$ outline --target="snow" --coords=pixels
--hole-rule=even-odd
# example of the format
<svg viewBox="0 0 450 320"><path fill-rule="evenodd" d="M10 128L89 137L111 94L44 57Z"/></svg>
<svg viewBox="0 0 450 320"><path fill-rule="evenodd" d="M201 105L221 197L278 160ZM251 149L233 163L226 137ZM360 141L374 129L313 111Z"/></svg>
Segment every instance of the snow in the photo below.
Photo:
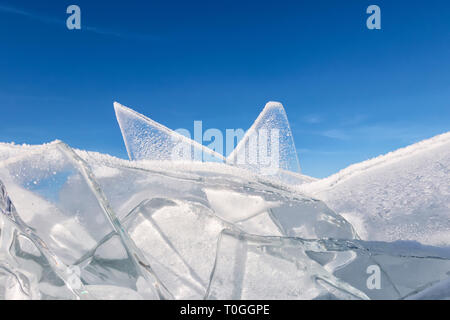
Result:
<svg viewBox="0 0 450 320"><path fill-rule="evenodd" d="M450 245L450 133L446 133L385 155L349 167L327 178L297 187L299 191L324 201L335 211L351 222L361 238L367 240L393 241L398 240L415 240L426 244L439 245Z"/></svg>

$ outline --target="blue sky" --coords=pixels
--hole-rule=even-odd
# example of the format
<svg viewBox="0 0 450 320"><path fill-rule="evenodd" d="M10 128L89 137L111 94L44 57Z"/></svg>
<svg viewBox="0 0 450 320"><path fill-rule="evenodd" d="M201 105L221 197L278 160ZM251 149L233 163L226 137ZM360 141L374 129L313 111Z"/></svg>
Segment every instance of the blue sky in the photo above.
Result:
<svg viewBox="0 0 450 320"><path fill-rule="evenodd" d="M140 0L114 1L12 1L0 0L0 141L35 144L61 139L73 147L104 152L126 159L126 152L113 109L113 101L118 101L172 128L192 129L194 120L203 120L203 128L249 128L267 101L281 101L287 110L304 174L323 178L349 165L450 130L450 1L365 1L361 0L331 1L144 1ZM66 8L73 3L79 5L82 13L82 31L69 31L66 27ZM373 3L381 6L382 30L367 30L365 9Z"/></svg>

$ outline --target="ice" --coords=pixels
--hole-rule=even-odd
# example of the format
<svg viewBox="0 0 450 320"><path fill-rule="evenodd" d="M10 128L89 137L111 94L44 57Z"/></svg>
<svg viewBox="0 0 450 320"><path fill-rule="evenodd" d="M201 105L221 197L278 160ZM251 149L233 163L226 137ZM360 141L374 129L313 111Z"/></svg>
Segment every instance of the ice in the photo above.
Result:
<svg viewBox="0 0 450 320"><path fill-rule="evenodd" d="M419 292L406 297L407 300L450 300L450 277L449 279L444 280L425 289Z"/></svg>
<svg viewBox="0 0 450 320"><path fill-rule="evenodd" d="M83 292L83 286L77 289L71 288L69 278L69 274L68 270L59 260L43 243L39 238L30 234L30 230L12 221L17 216L17 212L8 195L4 186L0 180L0 299L14 300L45 299L68 299L85 298L89 296L87 293Z"/></svg>
<svg viewBox="0 0 450 320"><path fill-rule="evenodd" d="M108 285L90 285L86 286L86 290L93 296L97 299L106 300L143 300L143 297L133 290L127 288Z"/></svg>
<svg viewBox="0 0 450 320"><path fill-rule="evenodd" d="M197 142L186 137L140 114L133 110L115 102L114 105L116 116L120 126L130 160L156 160L161 161L165 160L176 161L201 161L205 160L222 162L225 160L223 156Z"/></svg>
<svg viewBox="0 0 450 320"><path fill-rule="evenodd" d="M236 230L266 235L283 235L277 227L278 222L268 214L258 214L234 223L227 222L217 215L209 207L195 201L183 201L164 198L154 198L142 203L122 220L122 224L138 247L143 251L158 276L165 284L175 297L181 299L198 299L204 296L216 254L216 244L222 230L229 228ZM296 207L298 215L302 213L302 207ZM342 234L346 236L352 236L351 232L347 234L343 230ZM313 235L317 236L312 228ZM282 210L278 213L282 216ZM298 217L297 222L302 221ZM152 246L147 246L150 242ZM315 213L320 215L319 211Z"/></svg>
<svg viewBox="0 0 450 320"><path fill-rule="evenodd" d="M289 300L296 299L300 300L325 298L367 299L368 297L362 292L337 279L322 266L308 257L305 249L300 245L296 245L296 240L285 238L258 237L228 230L224 230L218 244L217 258L206 297L207 299L236 300L285 299Z"/></svg>
<svg viewBox="0 0 450 320"><path fill-rule="evenodd" d="M146 257L154 267L155 271L176 299L203 299L215 257L216 242L221 231L230 225L219 219L207 208L194 202L155 198L141 204L123 220L123 225L137 245L144 253Z"/></svg>
<svg viewBox="0 0 450 320"><path fill-rule="evenodd" d="M114 107L130 160L140 160L201 161L224 162L244 168L260 174L277 177L281 180L290 183L302 183L309 178L300 175L300 167L292 134L284 108L279 102L268 102L265 107L253 125L246 133L233 152L225 160L224 156L195 141L156 122L133 110L115 102Z"/></svg>
<svg viewBox="0 0 450 320"><path fill-rule="evenodd" d="M344 219L332 211L323 203L297 193L283 185L270 181L241 169L217 163L201 164L150 163L145 161L135 162L124 161L94 153L79 152L80 156L91 166L103 191L120 218L125 216L142 202L156 198L183 200L190 201L206 207L222 220L234 224L248 232L261 235L280 235L310 238L322 238L333 237L351 239L356 236L352 226Z"/></svg>
<svg viewBox="0 0 450 320"><path fill-rule="evenodd" d="M413 240L432 245L450 245L450 133L446 133L385 155L349 167L325 179L302 185L296 189L301 192L322 200L333 210L346 218L354 227L361 238L365 240L393 241L400 240Z"/></svg>
<svg viewBox="0 0 450 320"><path fill-rule="evenodd" d="M15 205L15 216L9 216L13 221L27 230L38 241L65 265L79 271L81 281L88 285L118 284L126 288L138 290L137 281L148 283L143 294L150 298L166 297L163 289L152 285L153 282L158 283L147 269L140 266L147 264L139 259L141 255L120 225L86 163L63 143L56 142L23 153L15 157L11 157L0 163L0 177L9 193L9 197Z"/></svg>
<svg viewBox="0 0 450 320"><path fill-rule="evenodd" d="M310 256L320 262L338 278L364 292L372 299L402 299L420 290L449 277L450 263L450 248L442 248L422 245L416 242L405 241L391 242L378 242L330 240L319 240L318 242L323 244L326 250L310 250ZM381 272L379 288L369 288L368 284L370 280L369 275L374 271L368 268L371 266L378 266ZM331 261L323 261L324 256L320 251L332 252L334 256ZM316 253L315 257L312 252Z"/></svg>
<svg viewBox="0 0 450 320"><path fill-rule="evenodd" d="M374 243L355 240L306 240L298 238L263 237L228 230L224 230L219 241L216 261L207 295L208 299L350 299L398 299L406 297L417 290L448 278L450 267L450 249L433 248L409 243ZM380 288L368 287L369 275L367 271L372 265L380 268Z"/></svg>
<svg viewBox="0 0 450 320"><path fill-rule="evenodd" d="M271 184L247 173L240 169L221 164L210 163L207 167L199 164L193 165L167 163L166 167L160 163L122 161L94 153L79 152L80 156L90 164L98 182L109 199L114 199L111 204L120 217L121 223L144 254L156 273L175 298L200 299L205 294L216 253L216 244L221 232L225 227L260 235L287 236L335 237L354 238L355 234L350 224L335 214L319 201L303 197L299 194L295 197L281 185Z"/></svg>
<svg viewBox="0 0 450 320"><path fill-rule="evenodd" d="M238 165L262 174L276 175L278 174L283 175L283 171L296 173L300 173L300 166L297 153L295 146L293 137L285 110L281 103L275 102L268 102L263 110L254 123L246 133L235 149L227 158L227 163ZM276 165L276 170L272 171L274 165ZM268 155L270 160L266 159Z"/></svg>
<svg viewBox="0 0 450 320"><path fill-rule="evenodd" d="M336 206L332 197L326 198L328 190L337 190L345 182L367 173L369 185L378 178L374 173L398 175L410 174L412 164L420 171L427 160L431 169L424 174L439 191L428 199L429 209L442 209L447 205L446 190L448 145L444 136L409 153L373 165L362 164L360 172L352 172L333 181L308 179L300 175L303 185L290 185L248 169L217 162L128 161L97 153L75 150L60 142L37 146L0 145L0 299L370 299L448 299L448 281L450 273L450 248L425 245L410 241L385 242L363 241L367 235L361 227L378 219L374 216L364 217L362 208L359 220L345 218L346 212L335 213L323 199ZM368 282L374 267L380 269L380 289L369 288ZM372 202L379 199L361 184L358 188L365 189L368 212L372 214ZM410 214L428 229L430 217L425 210L423 218L415 212ZM447 224L437 215L433 215L442 226L438 234L443 240L448 234ZM420 238L411 232L396 236L403 239ZM409 218L398 214L398 226ZM412 179L421 189L424 179ZM389 224L380 224L380 228L389 228ZM427 152L436 154L432 157L424 156ZM370 171L382 167L385 171Z"/></svg>
<svg viewBox="0 0 450 320"><path fill-rule="evenodd" d="M311 239L323 238L352 239L358 237L351 224L328 208L322 201L308 198L293 199L286 199L281 205L271 209L271 215L282 231L282 235L293 237L301 237Z"/></svg>

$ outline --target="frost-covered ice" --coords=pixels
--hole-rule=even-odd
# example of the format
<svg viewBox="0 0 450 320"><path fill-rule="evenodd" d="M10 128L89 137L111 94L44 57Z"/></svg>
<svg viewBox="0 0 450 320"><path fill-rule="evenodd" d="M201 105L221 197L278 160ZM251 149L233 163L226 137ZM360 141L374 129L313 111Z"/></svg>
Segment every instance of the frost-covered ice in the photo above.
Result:
<svg viewBox="0 0 450 320"><path fill-rule="evenodd" d="M269 102L258 117L231 154L227 158L227 163L237 165L239 165L239 158L249 158L252 153L258 156L258 161L254 164L249 161L245 161L240 165L255 172L259 172L266 166L261 159L261 148L258 150L252 150L252 139L258 138L260 140L264 138L261 133L267 134L267 138L266 147L263 153L276 154L279 158L278 168L284 171L300 173L301 169L293 137L285 110L282 104L277 102ZM276 145L272 139L275 137L270 133L275 133L275 136L278 137Z"/></svg>
<svg viewBox="0 0 450 320"><path fill-rule="evenodd" d="M262 176L252 170L221 163L171 162L164 158L136 161L121 160L107 155L72 149L60 141L36 147L0 144L0 299L322 299L448 299L450 270L449 227L449 133L392 154L350 168L333 177L318 181L297 173L293 184L276 177ZM380 267L380 289L370 289L367 284L370 266ZM397 208L384 218L379 208ZM414 220L425 228L405 228Z"/></svg>
<svg viewBox="0 0 450 320"><path fill-rule="evenodd" d="M268 102L254 123L241 139L235 149L227 157L177 132L172 130L157 122L127 107L115 102L114 106L118 123L120 127L130 160L164 160L212 162L219 162L241 167L260 174L276 176L279 180L298 183L304 179L300 176L300 165L293 137L285 110L281 103L275 102Z"/></svg>
<svg viewBox="0 0 450 320"><path fill-rule="evenodd" d="M130 160L172 160L178 155L182 160L195 159L200 156L200 161L207 156L210 161L217 161L222 162L226 159L221 155L195 141L190 139L135 111L116 102L114 104L117 119L122 133ZM188 154L183 154L183 150L189 150Z"/></svg>

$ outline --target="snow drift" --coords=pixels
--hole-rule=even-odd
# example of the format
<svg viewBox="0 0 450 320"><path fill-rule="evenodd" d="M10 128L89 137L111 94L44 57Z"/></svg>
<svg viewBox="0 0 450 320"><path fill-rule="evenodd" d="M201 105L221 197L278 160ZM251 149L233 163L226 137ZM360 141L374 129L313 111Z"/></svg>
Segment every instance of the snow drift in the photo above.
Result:
<svg viewBox="0 0 450 320"><path fill-rule="evenodd" d="M302 192L325 201L332 209L343 216L352 223L361 238L367 240L391 241L400 240L413 240L432 245L450 245L450 133L446 133L385 155L349 167L325 179L302 185L296 189Z"/></svg>

